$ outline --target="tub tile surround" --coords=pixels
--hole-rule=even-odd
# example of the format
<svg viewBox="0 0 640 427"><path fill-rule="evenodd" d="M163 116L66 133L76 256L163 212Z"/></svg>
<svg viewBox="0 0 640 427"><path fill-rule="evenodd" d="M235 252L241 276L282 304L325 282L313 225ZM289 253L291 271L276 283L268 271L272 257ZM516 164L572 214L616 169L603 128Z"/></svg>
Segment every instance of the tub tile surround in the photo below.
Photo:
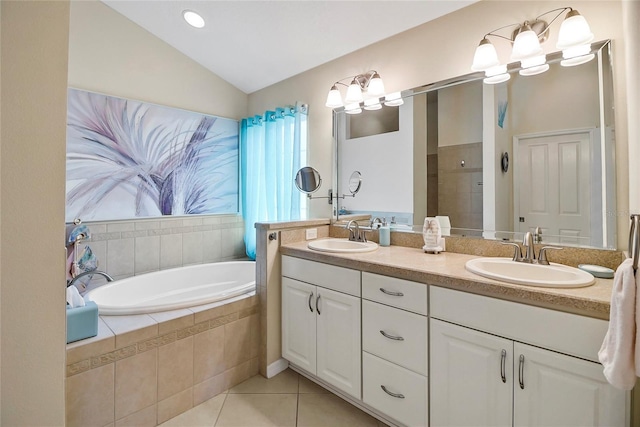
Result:
<svg viewBox="0 0 640 427"><path fill-rule="evenodd" d="M105 271L116 279L120 279L140 274L189 265L233 260L246 258L243 236L244 232L244 224L241 215L212 215L207 216L149 219L114 221L86 222L93 236L85 243L91 247L99 262L99 269ZM72 228L73 224L68 224L66 228Z"/></svg>
<svg viewBox="0 0 640 427"><path fill-rule="evenodd" d="M259 298L255 292L224 301L191 308L151 314L126 316L100 316L98 336L67 345L67 426L101 425L156 425L174 417L240 383L257 373L260 332L260 315Z"/></svg>

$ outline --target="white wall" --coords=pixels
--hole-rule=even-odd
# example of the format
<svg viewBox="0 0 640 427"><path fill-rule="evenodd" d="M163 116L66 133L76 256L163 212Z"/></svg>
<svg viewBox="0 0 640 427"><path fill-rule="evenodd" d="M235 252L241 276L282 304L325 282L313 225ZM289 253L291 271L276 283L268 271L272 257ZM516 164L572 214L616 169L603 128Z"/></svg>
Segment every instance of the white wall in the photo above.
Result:
<svg viewBox="0 0 640 427"><path fill-rule="evenodd" d="M564 5L553 1L481 1L458 11L347 55L249 95L249 113L258 113L269 107L301 100L309 104L309 150L313 165L325 177L331 176L332 158L332 111L324 106L328 90L337 79L375 69L381 74L388 92L401 90L469 73L474 51L483 35L492 30L510 23L533 19L540 14ZM622 1L578 1L570 4L587 18L596 40L613 39L615 68L616 143L618 159L626 159L628 152L625 56L625 40L622 29ZM628 164L619 160L617 170L617 188L618 212L628 212ZM329 215L331 210L324 200L312 201L310 207L314 216ZM560 23L553 23L551 37L543 46L546 52L554 52ZM511 44L495 41L495 45L502 60L507 61ZM625 220L618 223L618 242L626 240L628 227Z"/></svg>
<svg viewBox="0 0 640 427"><path fill-rule="evenodd" d="M69 1L46 2L1 1L2 108L0 144L1 152L1 270L0 275L2 308L1 361L1 424L7 426L60 426L65 424L64 385L65 371L65 324L64 257L63 252L64 228L65 137Z"/></svg>

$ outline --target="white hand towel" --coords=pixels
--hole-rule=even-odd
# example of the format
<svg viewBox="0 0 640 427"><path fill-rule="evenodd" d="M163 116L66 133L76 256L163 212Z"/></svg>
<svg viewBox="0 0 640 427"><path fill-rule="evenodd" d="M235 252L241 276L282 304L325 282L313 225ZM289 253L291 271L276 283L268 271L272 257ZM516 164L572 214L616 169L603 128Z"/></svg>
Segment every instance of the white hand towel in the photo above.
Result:
<svg viewBox="0 0 640 427"><path fill-rule="evenodd" d="M632 265L632 260L627 258L618 268L615 273L611 299L609 326L608 330L598 355L600 361L604 367L604 374L611 385L624 390L631 390L636 382L636 376L640 371L640 341L637 336L638 332L636 325L636 320L640 320L640 311L636 313L636 298L640 297L640 292L637 292L637 282Z"/></svg>

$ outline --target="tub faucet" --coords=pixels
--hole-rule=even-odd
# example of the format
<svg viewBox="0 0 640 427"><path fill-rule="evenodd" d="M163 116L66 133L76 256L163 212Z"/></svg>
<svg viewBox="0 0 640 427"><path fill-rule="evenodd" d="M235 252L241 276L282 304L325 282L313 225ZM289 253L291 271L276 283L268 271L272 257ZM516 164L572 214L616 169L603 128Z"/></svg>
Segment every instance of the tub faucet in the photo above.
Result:
<svg viewBox="0 0 640 427"><path fill-rule="evenodd" d="M98 270L93 270L91 271L87 271L79 274L70 280L67 281L67 287L74 285L77 280L85 276L90 275L99 275L104 277L107 281L108 282L114 281L114 280L110 275L105 272Z"/></svg>
<svg viewBox="0 0 640 427"><path fill-rule="evenodd" d="M378 217L374 217L376 218L371 219L370 224L370 228L373 230L382 226L383 221ZM377 226L375 225L378 224Z"/></svg>

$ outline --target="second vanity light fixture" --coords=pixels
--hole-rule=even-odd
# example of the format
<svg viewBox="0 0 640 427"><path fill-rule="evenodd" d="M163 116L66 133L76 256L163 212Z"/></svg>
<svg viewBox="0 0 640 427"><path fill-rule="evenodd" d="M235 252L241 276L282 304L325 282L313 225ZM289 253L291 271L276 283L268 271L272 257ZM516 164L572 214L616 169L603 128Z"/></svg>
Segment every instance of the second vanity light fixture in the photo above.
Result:
<svg viewBox="0 0 640 427"><path fill-rule="evenodd" d="M347 77L337 81L333 84L327 96L326 106L332 108L345 107L345 112L349 114L357 114L362 112L361 103L364 103L364 110L376 110L382 108L381 99L384 98L383 103L388 106L400 106L403 102L399 92L386 95L383 82L378 72L374 70L370 70L363 74ZM346 94L344 100L338 88L338 84L347 87ZM343 83L350 80L350 84Z"/></svg>
<svg viewBox="0 0 640 427"><path fill-rule="evenodd" d="M485 72L486 77L483 81L488 84L495 84L509 80L510 76L507 72L507 64L501 64L495 48L487 37L491 36L504 39L513 43L510 61L519 61L521 65L520 75L530 76L542 73L549 69L541 44L548 39L551 24L566 11L568 11L560 28L556 47L562 50L563 54L562 66L573 66L582 64L594 58L590 44L594 37L586 20L578 11L570 7L563 7L546 12L538 16L535 20L512 24L501 27L486 34L481 41L475 52L471 70ZM509 38L495 32L509 27L517 27ZM554 18L548 23L540 18L554 12L558 12Z"/></svg>

